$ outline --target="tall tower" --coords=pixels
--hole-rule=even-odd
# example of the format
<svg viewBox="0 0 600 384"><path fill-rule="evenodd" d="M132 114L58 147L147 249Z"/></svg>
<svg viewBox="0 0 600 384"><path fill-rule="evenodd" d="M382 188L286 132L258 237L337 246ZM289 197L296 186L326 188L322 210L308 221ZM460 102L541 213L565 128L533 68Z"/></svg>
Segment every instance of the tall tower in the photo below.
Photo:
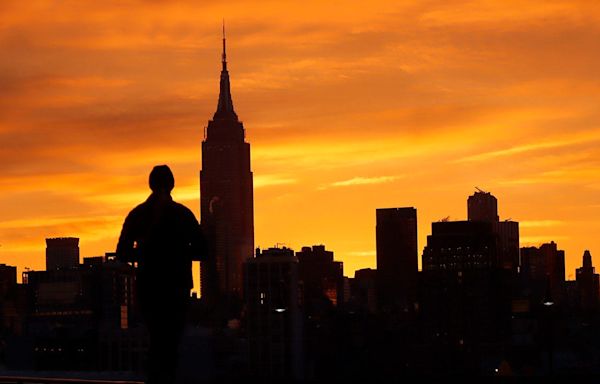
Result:
<svg viewBox="0 0 600 384"><path fill-rule="evenodd" d="M211 242L209 261L201 264L202 295L208 298L224 294L241 296L243 278L242 265L245 260L253 256L254 244L253 209L253 178L250 165L250 145L245 140L245 133L243 125L234 110L230 89L229 74L227 68L225 31L223 27L223 40L222 69L220 79L220 92L216 112L208 124L202 144L202 168L200 175L201 222L204 230Z"/></svg>
<svg viewBox="0 0 600 384"><path fill-rule="evenodd" d="M586 250L583 256L583 264L581 268L576 269L576 279L579 296L579 303L581 308L585 310L593 310L598 308L600 297L600 278L599 274L595 273L595 269L592 264L592 257L590 252Z"/></svg>
<svg viewBox="0 0 600 384"><path fill-rule="evenodd" d="M403 313L412 313L416 299L418 269L417 230L417 212L415 208L388 208L376 210L376 246L378 305L382 311L399 311Z"/></svg>

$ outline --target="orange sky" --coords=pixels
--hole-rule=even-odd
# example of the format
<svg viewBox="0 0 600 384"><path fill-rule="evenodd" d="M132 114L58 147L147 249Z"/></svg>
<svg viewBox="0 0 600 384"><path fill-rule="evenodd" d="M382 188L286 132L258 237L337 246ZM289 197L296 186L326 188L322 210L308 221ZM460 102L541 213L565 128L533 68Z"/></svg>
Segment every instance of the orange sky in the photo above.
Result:
<svg viewBox="0 0 600 384"><path fill-rule="evenodd" d="M371 1L235 2L161 1L37 1L3 0L0 4L0 262L35 269L44 269L45 237L80 236L82 257L113 251L125 213L147 196L147 175L154 164L170 164L177 181L174 196L198 213L200 152L203 128L214 112L218 95L221 19L227 19L229 65L234 103L251 143L255 188L255 243L265 248L281 242L292 248L321 243L333 250L350 277L356 268L375 267L375 208L414 205L418 210L420 250L433 222L447 216L458 221L466 217L466 200L477 185L498 197L501 217L521 222L521 245L536 245L554 239L567 254L567 276L572 278L586 248L600 261L600 5L594 1Z"/></svg>

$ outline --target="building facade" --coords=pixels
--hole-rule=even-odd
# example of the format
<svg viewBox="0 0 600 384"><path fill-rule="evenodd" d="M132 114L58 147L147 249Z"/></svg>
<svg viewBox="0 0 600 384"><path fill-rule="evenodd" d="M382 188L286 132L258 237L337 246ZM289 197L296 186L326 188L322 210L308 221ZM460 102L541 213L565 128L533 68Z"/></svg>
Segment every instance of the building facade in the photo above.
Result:
<svg viewBox="0 0 600 384"><path fill-rule="evenodd" d="M510 331L511 299L511 274L497 265L498 238L494 232L492 223L481 221L458 221L432 223L432 233L427 239L427 243L423 254L420 293L420 325L425 341L432 344L432 349L455 356L461 356L458 360L440 369L451 371L458 368L460 364L479 364L480 355L472 353L483 345L504 340ZM474 369L462 365L461 369Z"/></svg>
<svg viewBox="0 0 600 384"><path fill-rule="evenodd" d="M249 350L250 371L253 376L274 379L285 379L298 380L302 378L303 372L302 343L302 321L300 309L300 301L298 271L298 260L294 255L293 250L286 248L271 248L263 251L257 250L256 258L248 259L245 265L245 294L247 334Z"/></svg>
<svg viewBox="0 0 600 384"><path fill-rule="evenodd" d="M22 328L22 320L23 311L21 307L22 302L21 297L21 288L17 281L17 267L4 264L0 264L0 343L3 343L3 338L9 334L17 334L21 332Z"/></svg>
<svg viewBox="0 0 600 384"><path fill-rule="evenodd" d="M599 274L595 272L592 262L592 257L590 251L588 250L584 251L582 267L576 269L576 283L580 309L586 311L597 310L600 303L600 285Z"/></svg>
<svg viewBox="0 0 600 384"><path fill-rule="evenodd" d="M490 193L479 190L469 197L467 202L468 212L468 221L474 221L495 222L499 221L498 210L498 203L496 197Z"/></svg>
<svg viewBox="0 0 600 384"><path fill-rule="evenodd" d="M133 267L116 261L113 253L103 257L84 258L84 263L75 268L40 271L27 271L23 273L23 284L27 293L27 332L32 344L32 364L35 369L54 370L67 369L94 370L120 369L125 370L142 370L143 352L138 346L147 344L144 337L137 328L141 319L136 306L135 289L135 271Z"/></svg>
<svg viewBox="0 0 600 384"><path fill-rule="evenodd" d="M79 264L79 239L68 237L66 238L50 238L46 239L47 248L46 249L46 270L70 269L77 268Z"/></svg>
<svg viewBox="0 0 600 384"><path fill-rule="evenodd" d="M489 192L478 190L468 198L467 205L468 221L493 223L493 231L498 238L497 246L496 259L495 264L499 267L511 271L515 278L518 274L519 260L519 223L514 221L508 220L500 221L498 213L498 199Z"/></svg>
<svg viewBox="0 0 600 384"><path fill-rule="evenodd" d="M384 311L390 311L408 313L413 311L416 300L416 292L418 271L417 228L417 209L412 208L389 208L376 210L376 247L377 269L377 288L378 306Z"/></svg>
<svg viewBox="0 0 600 384"><path fill-rule="evenodd" d="M551 299L555 303L560 304L564 298L565 294L565 252L558 249L557 245L553 240L552 242L543 244L539 247L527 247L521 248L521 278L525 287L526 287L533 306L539 305L542 301Z"/></svg>
<svg viewBox="0 0 600 384"><path fill-rule="evenodd" d="M344 286L343 263L339 261L334 261L334 255L332 251L327 251L323 245L317 245L310 247L303 247L301 251L296 253L299 263L299 278L302 284L305 306L309 311L314 307L318 307L321 302L327 301L335 306L342 305L344 301Z"/></svg>
<svg viewBox="0 0 600 384"><path fill-rule="evenodd" d="M244 127L234 110L230 88L229 74L227 69L225 37L223 38L222 68L220 82L220 91L217 110L207 126L202 144L202 168L200 175L201 224L208 238L212 240L209 261L201 263L201 295L206 298L216 298L223 294L241 297L242 285L242 265L245 260L253 256L254 244L253 201L253 177L250 164L250 144L245 141L245 132Z"/></svg>

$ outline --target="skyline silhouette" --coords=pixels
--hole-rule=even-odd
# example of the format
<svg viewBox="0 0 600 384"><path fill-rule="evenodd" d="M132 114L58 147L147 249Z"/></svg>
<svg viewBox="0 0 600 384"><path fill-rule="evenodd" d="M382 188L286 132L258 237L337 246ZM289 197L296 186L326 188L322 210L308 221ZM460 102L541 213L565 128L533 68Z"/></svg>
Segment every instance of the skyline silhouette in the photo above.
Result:
<svg viewBox="0 0 600 384"><path fill-rule="evenodd" d="M256 245L270 246L280 241L295 249L308 244L327 244L350 271L375 265L374 208L414 205L420 211L418 249L421 254L430 222L449 216L454 220L467 217L463 206L456 203L476 185L491 191L504 202L501 215L521 222L522 245L538 246L553 239L566 251L567 275L574 278L583 249L598 250L597 228L596 146L598 139L593 106L598 104L594 78L597 56L593 47L595 6L546 7L535 3L516 8L497 4L421 9L378 3L367 10L349 7L346 14L333 15L328 5L308 27L300 10L285 25L264 16L278 12L258 6L256 16L269 20L263 27L231 10L229 29L236 108L244 119L253 148L252 159L255 174ZM115 10L111 20L96 19L99 10L91 8L81 18L63 8L64 27L50 16L45 23L35 22L53 9L6 3L11 11L1 16L8 22L0 48L7 58L3 92L11 96L2 100L4 142L0 228L0 262L40 270L43 264L43 242L46 237L79 236L83 256L102 254L115 242L120 220L128 206L144 196L134 188L157 157L172 165L180 181L175 196L196 212L198 159L204 121L213 111L220 32L213 11L182 14L168 4L145 8L139 20L163 20L156 32L126 16L133 9ZM68 31L82 22L93 26L76 41ZM478 39L466 39L467 32L477 32ZM130 33L114 33L130 24ZM184 34L176 25L192 28ZM286 211L290 220L277 219Z"/></svg>
<svg viewBox="0 0 600 384"><path fill-rule="evenodd" d="M121 376L151 382L197 383L207 381L396 379L416 375L600 375L600 278L595 268L600 247L600 166L600 97L599 6L564 2L516 5L499 2L419 5L381 0L368 5L305 3L256 4L250 13L237 6L132 2L120 8L81 4L75 12L62 6L8 1L0 13L0 50L8 59L0 65L0 134L3 141L0 204L0 377L16 372ZM214 26L218 12L227 15L229 40Z"/></svg>
<svg viewBox="0 0 600 384"><path fill-rule="evenodd" d="M159 335L184 332L177 382L195 383L201 380L256 378L326 379L331 378L398 378L414 374L517 375L595 375L600 373L597 325L600 321L600 288L591 253L585 251L576 280L565 281L564 252L553 242L536 247L521 247L520 268L515 269L511 261L518 232L518 222L498 221L496 197L480 190L466 200L477 208L467 221L434 221L422 259L424 271L417 271L415 243L417 217L415 208L377 209L378 270L358 270L353 278L343 277L343 264L321 244L295 251L286 247L256 249L256 255L243 262L243 306L230 305L226 297L210 298L189 297L190 310L186 315L180 311L172 328L160 329ZM126 264L118 259L133 261L124 249L98 257L87 257L80 265L72 258L79 253L77 238L47 239L47 271L26 271L23 284L16 284L16 268L0 264L0 365L6 367L0 374L8 377L24 371L33 376L95 375L102 371L108 379L111 372L137 380L145 377L157 364L144 364L144 357L152 343L152 329L139 320L144 316L142 274L142 262ZM152 303L159 303L158 297L191 282L187 279L178 279L168 271L174 268L187 276L191 271L191 263L182 271L173 262L184 242L167 249L160 237L158 251L168 257L153 260L154 271L152 281ZM186 212L193 233L200 228L187 209L173 203ZM169 226L164 235L181 240L182 233ZM154 308L155 317L170 318L173 313L160 311L162 305ZM201 349L207 360L189 365ZM393 282L386 273L393 269L403 277ZM186 241L184 248L201 249ZM494 205L471 203L492 200ZM146 219L137 224L152 225Z"/></svg>
<svg viewBox="0 0 600 384"><path fill-rule="evenodd" d="M479 188L467 200L467 220L451 221L449 217L433 222L422 256L422 272L418 267L418 219L415 207L376 209L377 270L361 269L351 278L344 276L343 263L322 245L303 247L298 253L288 247L254 248L253 175L250 164L250 145L233 106L223 30L222 66L217 110L205 131L200 176L201 222L188 208L172 200L171 191L177 183L168 165L154 166L148 181L152 194L126 216L115 253L84 259L80 265L79 237L46 238L46 270L23 272L23 284L17 284L17 268L0 263L0 364L9 376L19 369L35 376L49 370L65 376L74 371L128 374L148 382L196 383L203 377L212 380L250 378L309 380L346 377L395 378L414 374L527 375L550 375L560 373L596 374L600 351L593 347L596 334L590 324L600 323L600 287L589 250L584 255L576 280L565 281L565 252L553 241L537 247L520 247L519 221L500 220L497 197ZM193 259L201 261L201 296L191 295ZM211 360L186 366L184 362L195 357L200 347ZM577 353L577 359L563 357Z"/></svg>

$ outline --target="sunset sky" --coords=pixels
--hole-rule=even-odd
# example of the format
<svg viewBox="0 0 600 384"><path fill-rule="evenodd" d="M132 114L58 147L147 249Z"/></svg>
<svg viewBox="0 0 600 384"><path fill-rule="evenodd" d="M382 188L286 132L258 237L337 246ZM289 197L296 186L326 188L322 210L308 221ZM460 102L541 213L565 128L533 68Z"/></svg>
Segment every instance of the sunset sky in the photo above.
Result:
<svg viewBox="0 0 600 384"><path fill-rule="evenodd" d="M499 200L500 218L520 221L521 247L555 240L566 253L567 278L572 279L586 248L600 268L600 3L593 1L280 1L201 2L197 1L0 1L0 262L39 270L45 267L45 237L80 236L81 256L95 256L114 249L125 214L148 196L147 176L154 164L170 164L177 180L173 196L199 215L200 146L204 129L216 108L219 84L222 18L226 20L229 66L234 104L251 145L255 190L255 244L264 248L280 243L297 250L304 245L325 244L345 266L345 274L352 277L356 268L375 267L375 208L413 206L418 210L419 250L423 249L432 221L465 219L467 197L478 187L493 193Z"/></svg>

